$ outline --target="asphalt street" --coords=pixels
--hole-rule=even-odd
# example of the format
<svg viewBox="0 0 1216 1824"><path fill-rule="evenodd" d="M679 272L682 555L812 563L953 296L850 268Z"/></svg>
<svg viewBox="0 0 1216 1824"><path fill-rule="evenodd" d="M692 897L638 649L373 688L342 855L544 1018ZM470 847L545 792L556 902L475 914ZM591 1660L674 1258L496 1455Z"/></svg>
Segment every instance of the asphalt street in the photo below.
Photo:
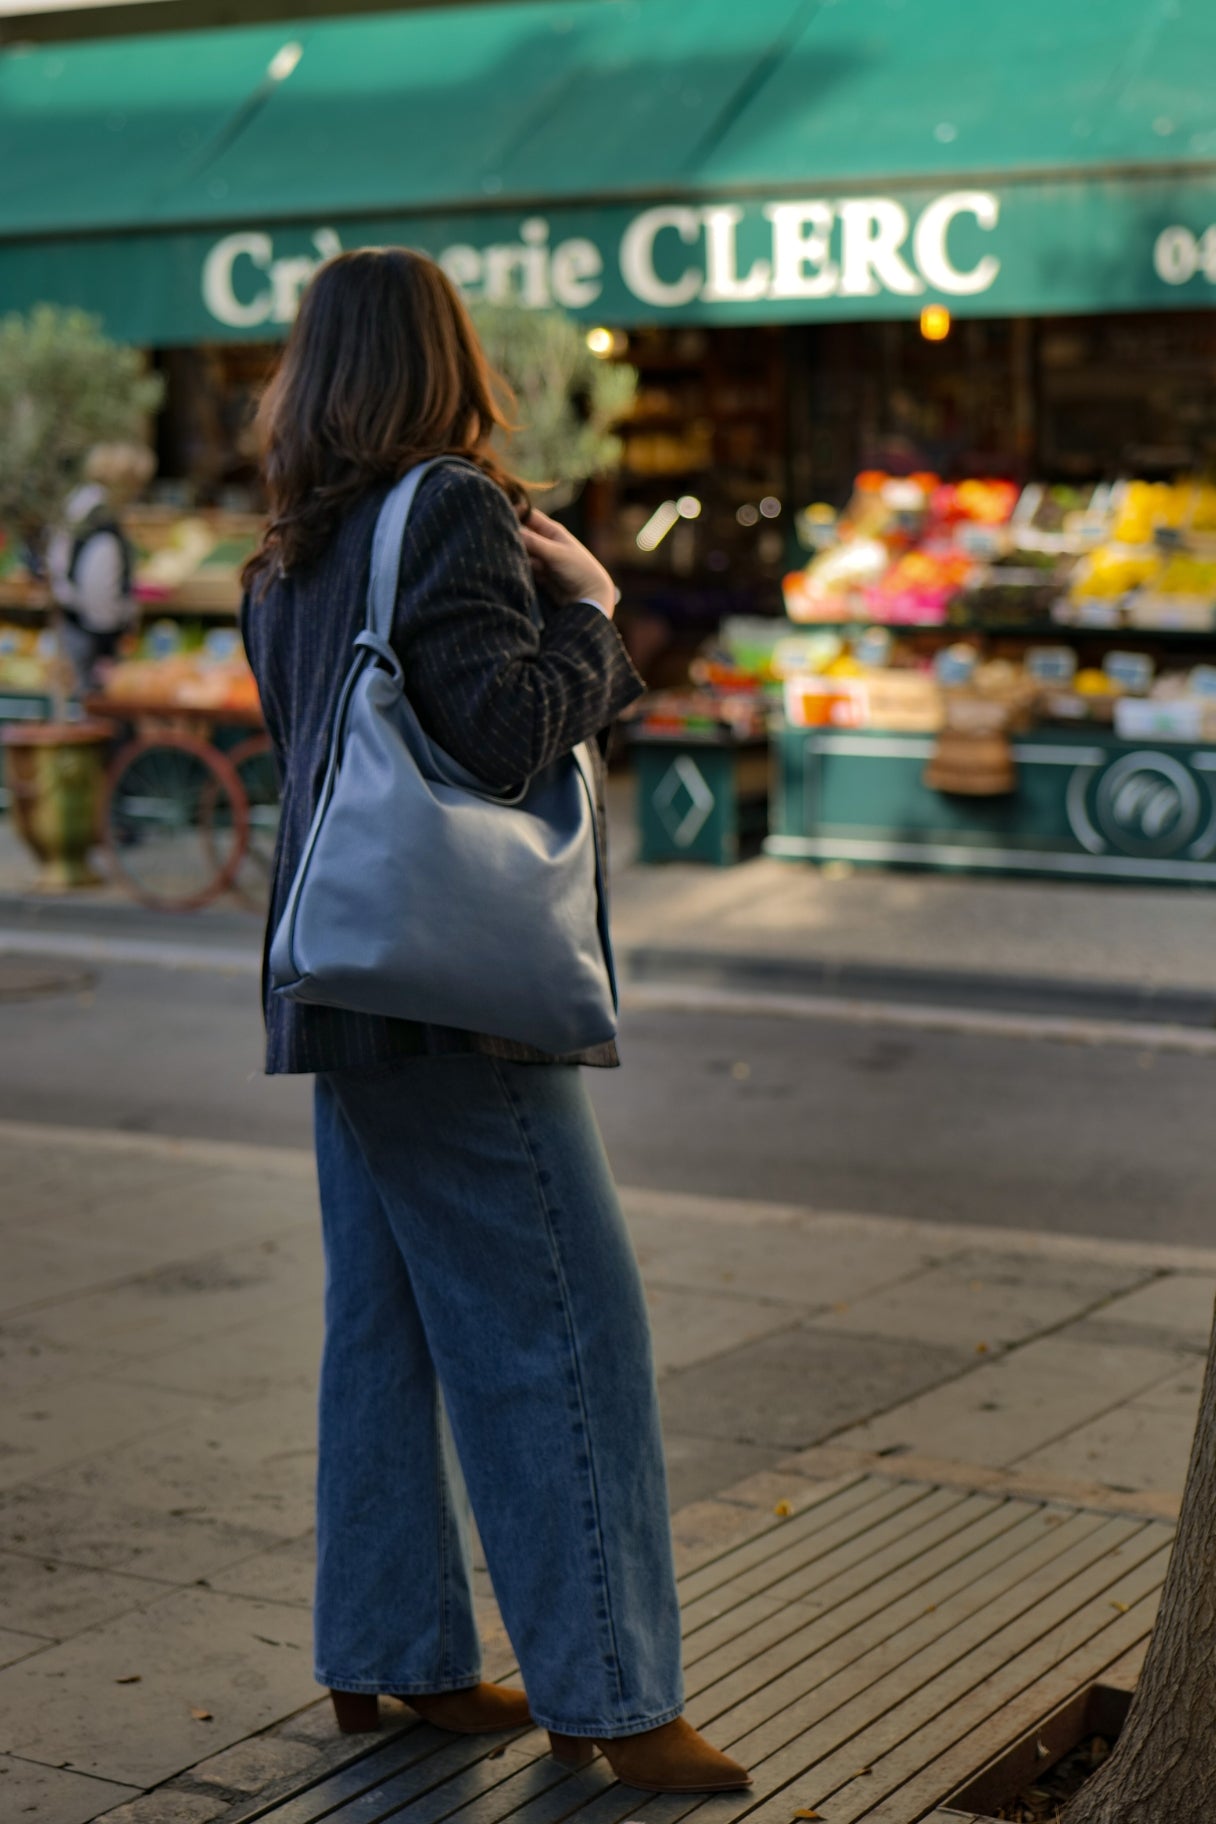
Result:
<svg viewBox="0 0 1216 1824"><path fill-rule="evenodd" d="M1210 1141L1216 1055L1189 1055L1153 1044L1066 1043L1052 1039L720 1012L633 1009L623 1019L621 1071L588 1073L616 1175L627 1185L807 1205L822 1209L1204 1245L1216 1238L1216 1159ZM0 971L0 1114L11 1120L289 1145L309 1140L309 1081L262 1077L255 980L249 971L44 959Z"/></svg>

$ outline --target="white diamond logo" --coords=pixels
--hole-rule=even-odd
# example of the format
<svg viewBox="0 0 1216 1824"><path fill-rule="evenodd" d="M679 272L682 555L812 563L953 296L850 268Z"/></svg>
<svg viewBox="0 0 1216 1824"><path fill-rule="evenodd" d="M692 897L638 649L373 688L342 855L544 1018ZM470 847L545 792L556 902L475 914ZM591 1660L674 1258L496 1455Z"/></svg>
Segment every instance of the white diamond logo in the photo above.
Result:
<svg viewBox="0 0 1216 1824"><path fill-rule="evenodd" d="M673 762L655 792L653 801L660 819L674 843L681 848L690 846L704 826L714 807L714 796L696 762L689 755L680 755Z"/></svg>

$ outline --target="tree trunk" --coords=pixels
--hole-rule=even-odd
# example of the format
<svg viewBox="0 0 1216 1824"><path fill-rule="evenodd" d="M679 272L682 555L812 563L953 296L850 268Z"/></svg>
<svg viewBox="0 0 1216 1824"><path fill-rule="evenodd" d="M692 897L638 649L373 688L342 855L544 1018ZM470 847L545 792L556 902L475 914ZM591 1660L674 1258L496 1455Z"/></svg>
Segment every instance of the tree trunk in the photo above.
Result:
<svg viewBox="0 0 1216 1824"><path fill-rule="evenodd" d="M1129 1715L1112 1754L1063 1811L1060 1824L1212 1824L1216 1817L1216 1327L1209 1348L1200 1412L1192 1449L1178 1531L1145 1664Z"/></svg>

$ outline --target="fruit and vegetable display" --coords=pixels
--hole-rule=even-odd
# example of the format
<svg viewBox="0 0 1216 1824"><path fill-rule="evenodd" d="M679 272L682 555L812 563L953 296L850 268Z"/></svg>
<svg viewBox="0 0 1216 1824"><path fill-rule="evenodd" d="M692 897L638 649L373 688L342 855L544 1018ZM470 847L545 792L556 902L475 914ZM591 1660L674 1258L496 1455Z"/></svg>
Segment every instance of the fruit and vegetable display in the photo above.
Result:
<svg viewBox="0 0 1216 1824"><path fill-rule="evenodd" d="M124 513L124 526L135 552L133 585L136 598L147 608L229 616L235 614L241 598L240 570L259 539L263 522L256 515L232 513L216 509L187 514L163 507L139 506ZM12 608L45 606L45 582L31 571L27 557L14 543L0 540L0 604Z"/></svg>
<svg viewBox="0 0 1216 1824"><path fill-rule="evenodd" d="M33 628L0 622L0 688L8 692L46 694L52 690L57 666L70 683L69 668L56 658L55 640L47 628Z"/></svg>
<svg viewBox="0 0 1216 1824"><path fill-rule="evenodd" d="M101 693L117 715L123 710L181 709L241 715L258 719L259 702L256 684L234 629L213 629L205 634L165 621L151 624L135 653L120 660L106 672Z"/></svg>
<svg viewBox="0 0 1216 1824"><path fill-rule="evenodd" d="M930 474L899 477L868 471L857 477L851 499L839 514L818 503L798 516L814 552L805 569L785 577L786 611L794 622L844 624L865 620L895 626L1019 629L1050 625L1216 632L1216 483L1187 477L1173 483L1132 480L1082 489L1034 483L1020 490L1008 481L977 478L946 485Z"/></svg>
<svg viewBox="0 0 1216 1824"><path fill-rule="evenodd" d="M198 612L236 612L241 598L240 570L260 537L262 522L255 516L212 511L183 517L156 509L143 509L129 515L126 527L138 553L135 571L135 593L150 609L160 605Z"/></svg>
<svg viewBox="0 0 1216 1824"><path fill-rule="evenodd" d="M948 484L929 472L900 478L869 470L857 476L850 501L838 516L818 503L801 517L813 529L816 552L804 570L785 577L784 592L787 613L795 622L838 621L863 618L891 625L941 626L948 620L950 607L973 577L984 558L1000 552L999 532L1006 527L1018 503L1019 489L1005 480L976 478Z"/></svg>

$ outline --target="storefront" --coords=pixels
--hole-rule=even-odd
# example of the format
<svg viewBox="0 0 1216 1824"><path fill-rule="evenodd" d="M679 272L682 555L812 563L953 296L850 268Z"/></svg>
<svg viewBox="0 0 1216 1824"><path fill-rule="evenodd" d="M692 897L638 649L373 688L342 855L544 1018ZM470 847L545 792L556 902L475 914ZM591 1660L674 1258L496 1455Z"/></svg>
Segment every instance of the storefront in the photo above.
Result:
<svg viewBox="0 0 1216 1824"><path fill-rule="evenodd" d="M929 670L939 649L970 640L977 663L1021 671L1030 646L1052 646L1040 680L1110 738L1109 698L1142 694L1177 672L1176 698L1203 690L1216 595L1200 490L1169 497L1117 489L1203 476L1216 446L1216 130L1203 78L1214 48L1207 8L1186 0L1146 20L1139 0L1045 2L986 15L981 53L962 0L840 0L835 4L569 0L1 54L0 306L19 309L46 297L98 311L112 332L154 350L171 377L165 465L231 508L245 503L251 475L241 412L316 263L341 248L395 240L434 252L471 297L564 308L624 347L642 382L620 477L587 493L586 526L626 584L634 637L664 682L723 618L795 617L838 642L803 654L821 672ZM818 546L858 531L856 474L1014 483L1005 518L958 532L964 517L891 505L886 565L825 601L812 568ZM785 794L784 852L826 853L813 805ZM883 692L822 692L856 738ZM952 594L918 615L916 589L929 576L956 580ZM1106 657L1131 647L1154 660L1150 683ZM895 641L858 646L859 629L895 622ZM840 852L869 838L847 819ZM1177 713L1176 728L1201 726L1198 710Z"/></svg>

